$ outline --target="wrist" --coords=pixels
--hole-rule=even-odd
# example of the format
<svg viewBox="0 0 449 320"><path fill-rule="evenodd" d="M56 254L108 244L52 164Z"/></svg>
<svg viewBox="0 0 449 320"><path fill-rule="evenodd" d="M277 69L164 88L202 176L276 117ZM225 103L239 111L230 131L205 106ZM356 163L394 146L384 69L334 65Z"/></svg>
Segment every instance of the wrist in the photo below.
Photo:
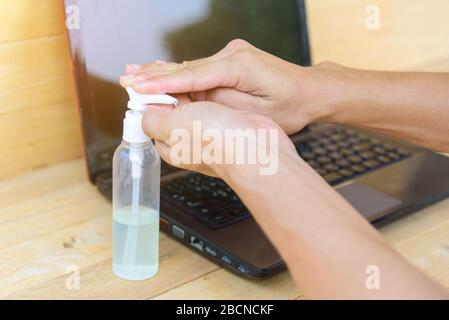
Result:
<svg viewBox="0 0 449 320"><path fill-rule="evenodd" d="M285 138L289 141L280 141L275 150L271 149L270 151L270 155L277 154L273 156L270 163L244 164L221 165L215 169L215 173L229 184L235 191L241 191L245 193L257 189L257 185L263 184L267 181L274 179L284 173L290 168L303 168L308 169L308 165L303 159L298 156L297 152L289 138Z"/></svg>
<svg viewBox="0 0 449 320"><path fill-rule="evenodd" d="M345 67L334 63L327 62L311 67L302 69L303 71L301 87L299 92L305 92L305 97L298 97L302 100L300 104L299 112L303 114L305 109L308 119L308 123L326 123L349 124L351 115L352 117L353 108L361 98L360 95L365 89L359 87L366 84L367 79L361 71Z"/></svg>

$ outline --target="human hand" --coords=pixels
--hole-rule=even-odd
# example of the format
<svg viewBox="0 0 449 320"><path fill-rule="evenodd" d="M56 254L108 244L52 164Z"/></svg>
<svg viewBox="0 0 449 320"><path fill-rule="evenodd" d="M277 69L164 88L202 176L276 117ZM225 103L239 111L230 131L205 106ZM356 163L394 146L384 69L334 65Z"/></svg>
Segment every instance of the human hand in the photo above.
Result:
<svg viewBox="0 0 449 320"><path fill-rule="evenodd" d="M222 50L210 57L180 64L173 63L157 62L144 65L128 65L126 71L126 75L121 77L121 83L124 87L131 86L138 92L147 93L167 93L171 94L188 93L194 101L210 101L225 105L234 109L244 110L263 115L272 119L277 123L289 134L297 132L309 123L325 116L328 109L319 107L319 101L325 101L324 94L320 96L325 78L319 69L305 68L292 64L256 48L242 40L233 40Z"/></svg>
<svg viewBox="0 0 449 320"><path fill-rule="evenodd" d="M272 120L260 115L241 110L237 110L212 102L192 102L186 97L177 97L181 104L175 108L164 106L148 106L143 116L143 126L145 133L154 139L160 156L167 162L175 166L213 176L224 178L229 174L229 170L237 165L250 169L258 169L260 174L260 167L271 165L271 163L260 163L258 156L255 163L248 163L251 146L258 146L256 152L264 152L265 155L269 154L270 160L277 162L278 153L286 153L290 156L299 158L292 142L280 127ZM240 150L236 142L229 144L227 139L231 133L246 140ZM222 139L208 158L206 155L205 150L216 139ZM245 163L239 163L235 160L239 155L244 157ZM180 157L179 150L186 152L187 158ZM200 136L200 148L195 145L199 134ZM260 136L260 130L265 130L267 136ZM209 134L209 139L205 138L208 133L214 133L213 140ZM247 136L253 134L255 140L251 141ZM232 161L224 161L228 158Z"/></svg>

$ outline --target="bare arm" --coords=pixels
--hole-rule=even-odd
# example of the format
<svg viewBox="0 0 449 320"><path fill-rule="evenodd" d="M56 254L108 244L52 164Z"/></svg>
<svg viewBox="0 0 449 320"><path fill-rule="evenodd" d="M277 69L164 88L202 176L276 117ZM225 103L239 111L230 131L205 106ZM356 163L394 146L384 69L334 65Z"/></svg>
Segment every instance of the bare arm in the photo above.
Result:
<svg viewBox="0 0 449 320"><path fill-rule="evenodd" d="M320 72L320 68L330 84L322 84L326 88L327 106L328 113L314 121L344 124L360 127L395 137L436 151L449 152L449 74L441 73L395 72L378 72L357 70L343 67L333 64L325 64L313 70ZM303 69L306 73L311 71Z"/></svg>
<svg viewBox="0 0 449 320"><path fill-rule="evenodd" d="M194 100L203 102L189 103L174 110L163 111L159 108L150 108L145 115L144 123L147 134L156 139L160 155L170 163L170 132L177 128L191 129L193 120L200 120L212 127L222 129L240 127L264 128L274 126L273 120L288 133L295 133L311 122L327 122L351 125L387 134L440 151L449 151L449 126L444 123L449 117L449 75L439 74L366 72L342 67L332 64L323 64L315 67L303 68L286 62L238 40L234 41L214 56L181 64L160 62L141 66L130 66L121 81L123 86L132 86L140 92L155 93L190 93ZM388 245L376 231L334 190L298 156L294 148L284 134L280 148L278 173L271 176L260 176L254 166L185 165L184 168L218 176L224 179L239 195L285 260L302 292L310 298L448 298L447 293L408 263ZM380 290L368 290L365 285L367 266L378 266L380 273Z"/></svg>
<svg viewBox="0 0 449 320"><path fill-rule="evenodd" d="M260 175L259 166L240 164L227 165L221 164L195 164L184 163L182 167L221 177L235 190L284 259L302 293L308 298L354 298L443 299L448 297L446 292L407 262L387 244L375 229L367 222L311 168L298 155L293 145L289 139L272 120L255 114L239 112L215 103L205 102L185 103L176 109L165 109L158 107L150 107L144 115L144 131L157 141L157 147L162 158L173 164L170 152L176 142L170 139L170 133L179 128L192 132L192 121L201 121L204 130L214 128L222 132L230 128L252 129L257 130L263 128L278 128L279 136L279 155L278 170L272 175ZM374 266L379 269L380 290L369 290L366 286L366 271L369 266Z"/></svg>
<svg viewBox="0 0 449 320"><path fill-rule="evenodd" d="M246 110L264 115L274 120L289 134L297 132L309 123L318 122L336 123L356 126L392 136L438 151L449 152L449 73L433 73L377 72L358 70L344 67L331 63L325 63L312 67L304 68L287 62L260 50L241 40L235 40L214 56L181 64L171 63L156 63L130 68L122 79L123 86L132 85L139 91L151 93L180 93L191 92L196 101L211 101L223 104L235 109Z"/></svg>
<svg viewBox="0 0 449 320"><path fill-rule="evenodd" d="M299 288L306 298L339 299L449 299L448 293L412 266L390 247L380 235L351 206L300 159L293 154L285 153L280 155L279 173L272 176L261 176L248 168L240 167L234 168L224 175L226 181L236 190L286 262ZM371 265L379 269L379 289L369 289L366 284L368 275L366 273Z"/></svg>

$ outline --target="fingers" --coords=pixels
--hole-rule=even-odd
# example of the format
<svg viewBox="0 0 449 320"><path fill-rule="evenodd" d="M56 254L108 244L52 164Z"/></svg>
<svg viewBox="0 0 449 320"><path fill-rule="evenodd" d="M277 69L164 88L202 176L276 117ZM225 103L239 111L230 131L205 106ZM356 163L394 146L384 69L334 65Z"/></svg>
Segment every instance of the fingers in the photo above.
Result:
<svg viewBox="0 0 449 320"><path fill-rule="evenodd" d="M249 44L242 40L233 40L224 48L215 54L209 57L192 61L186 61L180 64L162 61L143 65L126 65L126 75L121 77L120 81L122 86L131 86L136 90L143 93L177 93L186 92L203 91L219 87L235 87L239 80L239 76L242 66L235 70L232 70L232 55L236 52L253 48Z"/></svg>
<svg viewBox="0 0 449 320"><path fill-rule="evenodd" d="M173 129L176 128L175 120L177 111L175 110L152 105L147 107L144 113L142 125L145 133L152 138L163 142L168 143L170 135Z"/></svg>
<svg viewBox="0 0 449 320"><path fill-rule="evenodd" d="M125 74L130 75L148 72L155 72L160 70L167 71L174 71L180 68L180 64L176 63L159 60L157 60L153 63L145 64L129 64L125 66ZM225 58L230 55L233 51L228 43L227 46L213 55L205 58L198 59L188 62L189 63L194 65L207 63L221 59Z"/></svg>
<svg viewBox="0 0 449 320"><path fill-rule="evenodd" d="M181 93L207 90L219 87L235 87L239 80L239 76L240 72L237 70L233 70L232 66L231 59L223 59L201 64L183 63L176 71L164 70L159 70L157 74L150 74L147 79L143 79L141 75L137 75L138 82L131 78L121 79L128 81L124 84L131 86L138 92L151 94L162 93Z"/></svg>
<svg viewBox="0 0 449 320"><path fill-rule="evenodd" d="M172 164L171 160L170 159L170 146L161 141L156 140L155 143L155 145L161 158L168 163Z"/></svg>
<svg viewBox="0 0 449 320"><path fill-rule="evenodd" d="M120 83L122 87L132 87L134 84L146 82L147 81L152 77L169 74L174 72L180 67L175 67L177 68L154 68L154 70L145 72L138 72L130 74L126 74L120 77Z"/></svg>
<svg viewBox="0 0 449 320"><path fill-rule="evenodd" d="M215 103L194 102L192 103L187 103L175 108L165 106L156 106L152 105L147 107L144 113L142 123L144 131L147 135L156 140L160 140L168 145L171 145L170 137L175 130L180 129L190 132L193 128L195 121L201 121L208 126L220 128L223 121L222 116L226 117L229 108ZM189 99L185 99L186 103Z"/></svg>
<svg viewBox="0 0 449 320"><path fill-rule="evenodd" d="M137 65L127 65L125 68L125 74L130 76L153 72L164 71L162 72L173 71L179 68L178 64L173 62L165 62L155 61L157 62L147 64Z"/></svg>
<svg viewBox="0 0 449 320"><path fill-rule="evenodd" d="M245 110L250 110L254 109L256 100L258 97L252 95L241 91L230 88L219 88L206 91L204 97L202 95L203 101L209 101L214 102L225 105L229 107L234 109ZM197 96L195 94L195 100L199 101ZM262 98L259 99L263 100ZM262 103L263 101L259 102Z"/></svg>
<svg viewBox="0 0 449 320"><path fill-rule="evenodd" d="M160 141L155 140L155 145L161 158L166 162L177 167L182 169L186 169L196 171L206 175L213 176L217 176L215 172L210 168L206 166L202 165L182 164L176 163L176 164L171 161L171 147L168 145Z"/></svg>
<svg viewBox="0 0 449 320"><path fill-rule="evenodd" d="M125 66L125 75L130 76L130 78L145 75L148 77L152 75L156 75L160 73L168 73L172 72L177 71L182 68L184 64L196 65L209 63L220 59L225 58L225 56L222 51L221 51L212 56L191 61L186 61L180 64L172 62L157 60L153 63L145 64L130 64Z"/></svg>
<svg viewBox="0 0 449 320"><path fill-rule="evenodd" d="M133 74L141 72L150 67L154 65L158 65L167 64L168 62L160 60L156 60L154 63L148 64L127 64L125 67L125 74Z"/></svg>
<svg viewBox="0 0 449 320"><path fill-rule="evenodd" d="M190 100L185 96L181 98L181 105L175 108L163 105L159 106L151 105L146 108L143 117L142 125L145 133L152 138L163 142L170 146L171 143L170 138L174 130L181 129L190 130L192 127L193 121L199 119L203 116L206 109L199 103L189 103Z"/></svg>

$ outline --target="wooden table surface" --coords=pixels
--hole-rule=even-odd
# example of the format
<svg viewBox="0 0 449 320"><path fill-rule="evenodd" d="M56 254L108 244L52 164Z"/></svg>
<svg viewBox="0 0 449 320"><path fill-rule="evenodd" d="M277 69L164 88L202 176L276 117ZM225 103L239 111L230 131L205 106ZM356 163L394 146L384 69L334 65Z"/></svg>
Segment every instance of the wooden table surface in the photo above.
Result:
<svg viewBox="0 0 449 320"><path fill-rule="evenodd" d="M111 203L101 196L85 177L83 162L79 160L53 166L0 182L0 298L41 299L194 299L301 299L301 290L295 286L287 271L268 280L258 281L246 280L221 268L161 233L160 247L160 271L155 278L141 282L128 282L115 277L111 270ZM446 287L449 287L449 198L382 228L381 232L396 249L409 260ZM80 270L80 288L67 289L66 282L73 274L73 265Z"/></svg>

